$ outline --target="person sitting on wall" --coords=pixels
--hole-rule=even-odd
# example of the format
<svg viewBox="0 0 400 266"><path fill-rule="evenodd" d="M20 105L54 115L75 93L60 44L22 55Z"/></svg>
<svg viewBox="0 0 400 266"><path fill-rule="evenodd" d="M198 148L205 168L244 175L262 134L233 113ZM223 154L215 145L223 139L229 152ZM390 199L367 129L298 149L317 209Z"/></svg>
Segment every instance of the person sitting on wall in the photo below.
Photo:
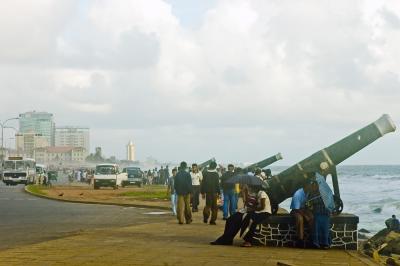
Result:
<svg viewBox="0 0 400 266"><path fill-rule="evenodd" d="M244 208L239 210L232 215L227 218L223 235L216 240L210 243L212 245L232 245L234 238L240 230L244 231L244 230L248 225L249 220L250 216L255 210L257 202L257 197L256 190L250 188L246 185L241 186L241 196L243 199L244 204Z"/></svg>
<svg viewBox="0 0 400 266"><path fill-rule="evenodd" d="M264 191L263 191L261 186L254 186L252 188L254 192L257 192L257 196L256 198L257 200L255 205L254 211L250 214L251 224L245 236L243 237L244 241L242 245L240 246L245 247L251 247L253 242L256 229L257 225L258 225L264 222L272 213L270 200L268 194Z"/></svg>
<svg viewBox="0 0 400 266"><path fill-rule="evenodd" d="M308 195L311 190L312 181L311 179L307 179L302 188L298 189L293 195L290 207L291 211L291 215L295 216L296 226L296 230L298 241L297 246L305 247L304 230L305 223L307 223L308 227L311 231L313 227L313 215L310 210L306 208L306 204Z"/></svg>
<svg viewBox="0 0 400 266"><path fill-rule="evenodd" d="M399 232L400 230L400 225L399 221L394 214L393 216L392 214L392 217L386 220L385 223L387 227L388 230L391 231Z"/></svg>

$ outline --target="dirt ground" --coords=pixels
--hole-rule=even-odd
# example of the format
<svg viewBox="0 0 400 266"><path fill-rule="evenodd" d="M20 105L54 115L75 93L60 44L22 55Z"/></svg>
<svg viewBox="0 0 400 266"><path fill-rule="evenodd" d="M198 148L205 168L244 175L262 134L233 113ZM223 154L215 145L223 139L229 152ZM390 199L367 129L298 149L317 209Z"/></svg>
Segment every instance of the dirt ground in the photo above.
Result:
<svg viewBox="0 0 400 266"><path fill-rule="evenodd" d="M64 200L107 203L124 204L144 205L165 208L169 208L170 204L169 200L158 199L156 198L144 200L138 200L133 197L129 196L122 196L123 193L128 192L135 191L158 190L163 189L158 186L156 187L143 187L145 188L132 187L115 189L109 188L102 188L98 190L94 190L92 186L70 186L66 185L64 186L54 186L50 188L42 189L48 197Z"/></svg>

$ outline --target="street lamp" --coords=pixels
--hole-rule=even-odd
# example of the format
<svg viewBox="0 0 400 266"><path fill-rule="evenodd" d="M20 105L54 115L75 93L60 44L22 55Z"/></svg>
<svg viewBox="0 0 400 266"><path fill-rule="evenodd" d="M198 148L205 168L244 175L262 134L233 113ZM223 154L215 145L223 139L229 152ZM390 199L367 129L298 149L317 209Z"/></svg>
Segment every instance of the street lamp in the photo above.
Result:
<svg viewBox="0 0 400 266"><path fill-rule="evenodd" d="M4 156L4 128L14 128L12 127L6 127L6 123L9 121L13 120L17 120L20 118L16 117L15 118L11 118L7 119L3 122L0 122L1 130L1 168L2 168Z"/></svg>

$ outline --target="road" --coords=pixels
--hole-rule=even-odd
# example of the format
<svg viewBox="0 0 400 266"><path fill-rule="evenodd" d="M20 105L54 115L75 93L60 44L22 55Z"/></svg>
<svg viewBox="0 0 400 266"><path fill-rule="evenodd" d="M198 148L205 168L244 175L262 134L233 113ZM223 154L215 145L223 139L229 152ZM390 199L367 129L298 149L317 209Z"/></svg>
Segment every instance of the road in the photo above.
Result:
<svg viewBox="0 0 400 266"><path fill-rule="evenodd" d="M148 209L101 205L93 205L53 201L32 196L24 192L23 185L13 186L5 186L1 181L0 188L0 250L3 250L25 244L29 244L57 238L74 234L82 230L87 230L96 228L115 227L164 221L167 214L152 214L156 211Z"/></svg>

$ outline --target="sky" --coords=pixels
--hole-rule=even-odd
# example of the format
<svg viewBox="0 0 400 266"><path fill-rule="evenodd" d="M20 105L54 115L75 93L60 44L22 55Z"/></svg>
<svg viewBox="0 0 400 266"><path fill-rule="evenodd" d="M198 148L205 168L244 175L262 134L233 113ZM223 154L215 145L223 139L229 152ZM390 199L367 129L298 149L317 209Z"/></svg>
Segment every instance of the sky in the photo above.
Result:
<svg viewBox="0 0 400 266"><path fill-rule="evenodd" d="M101 146L105 155L124 159L126 146L130 139L135 143L139 161L151 156L165 162L202 162L213 156L220 162L255 162L280 152L285 159L278 164L291 165L378 119L383 114L389 114L396 124L400 125L400 1L375 1L369 0L347 1L206 0L202 1L176 0L34 0L5 0L0 2L0 122L26 111L46 111L54 114L56 124L91 127L91 147ZM398 131L385 136L345 161L344 164L400 164L399 148L400 138ZM5 144L13 147L13 130L5 129ZM13 120L9 125L17 126Z"/></svg>

